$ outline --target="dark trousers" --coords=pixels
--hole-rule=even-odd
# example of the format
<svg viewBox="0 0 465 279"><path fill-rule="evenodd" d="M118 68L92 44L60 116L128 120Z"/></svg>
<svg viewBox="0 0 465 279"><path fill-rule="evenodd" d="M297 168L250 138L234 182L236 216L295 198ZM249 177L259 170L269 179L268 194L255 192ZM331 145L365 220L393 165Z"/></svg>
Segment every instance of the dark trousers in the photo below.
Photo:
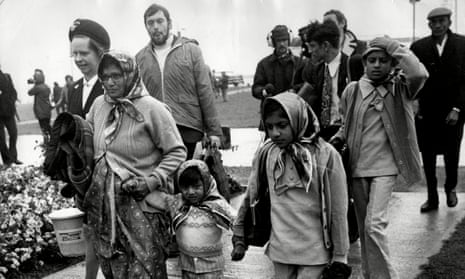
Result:
<svg viewBox="0 0 465 279"><path fill-rule="evenodd" d="M436 175L436 161L437 155L435 152L427 151L422 151L423 169L424 167L425 176L427 184L428 196L428 201L432 204L438 204L437 178ZM445 151L443 155L445 167L446 181L445 179L444 189L446 193L453 191L456 187L458 178L458 168L460 148L460 143L457 149L453 146L449 148Z"/></svg>
<svg viewBox="0 0 465 279"><path fill-rule="evenodd" d="M2 159L5 164L9 164L15 162L17 159L17 150L16 145L18 133L16 123L14 116L9 117L0 117L0 151ZM7 148L6 142L6 138L5 129L6 127L9 137L9 144Z"/></svg>
<svg viewBox="0 0 465 279"><path fill-rule="evenodd" d="M38 120L39 122L40 129L41 129L44 140L43 141L45 145L47 145L50 139L51 133L51 129L50 118L43 118Z"/></svg>

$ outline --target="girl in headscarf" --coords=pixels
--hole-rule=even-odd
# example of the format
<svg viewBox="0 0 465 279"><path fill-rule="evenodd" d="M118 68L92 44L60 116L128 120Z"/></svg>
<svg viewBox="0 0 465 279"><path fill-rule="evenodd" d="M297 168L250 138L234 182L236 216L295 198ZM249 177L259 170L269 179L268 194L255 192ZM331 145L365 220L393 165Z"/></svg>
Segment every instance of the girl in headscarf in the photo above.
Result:
<svg viewBox="0 0 465 279"><path fill-rule="evenodd" d="M225 262L222 249L222 229L231 229L235 211L219 193L215 181L211 175L205 162L198 160L190 160L183 163L180 167L177 174L177 182L181 193L174 196L160 192L153 192L148 199L153 206L157 207L161 205L169 209L176 233L176 237L180 252L179 265L182 271L182 279L192 278L199 279L214 279L223 278L223 273Z"/></svg>
<svg viewBox="0 0 465 279"><path fill-rule="evenodd" d="M88 230L103 272L106 278L167 278L166 263L166 247L169 236L169 218L167 213L152 207L146 201L147 194L155 190L167 192L171 190L171 176L186 157L186 151L172 116L164 104L149 96L141 81L135 60L127 54L116 52L104 53L98 69L98 75L103 84L105 93L96 99L86 118L94 129L93 139L95 166L92 183L84 198L84 206L87 214Z"/></svg>
<svg viewBox="0 0 465 279"><path fill-rule="evenodd" d="M338 272L343 270L350 275L350 268L346 265L349 245L347 230L347 189L345 173L340 156L332 146L318 137L318 121L310 107L302 98L293 93L282 93L264 100L262 118L268 138L259 149L253 161L247 194L240 208L234 228L232 260L239 260L243 258L248 245L244 219L247 211L258 198L261 187L266 187L269 192L271 229L269 240L264 251L274 264L275 278L320 278L327 265L331 266L331 272Z"/></svg>

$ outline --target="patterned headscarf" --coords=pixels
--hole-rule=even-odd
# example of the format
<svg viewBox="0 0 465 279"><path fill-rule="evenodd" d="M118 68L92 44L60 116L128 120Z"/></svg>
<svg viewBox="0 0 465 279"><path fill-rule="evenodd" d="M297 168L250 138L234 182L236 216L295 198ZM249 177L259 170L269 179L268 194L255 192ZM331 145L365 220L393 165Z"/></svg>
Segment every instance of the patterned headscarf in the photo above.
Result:
<svg viewBox="0 0 465 279"><path fill-rule="evenodd" d="M187 168L194 168L199 171L204 187L204 192L205 194L199 206L208 210L215 215L221 218L221 220L218 224L225 227L227 229L232 226L232 224L235 214L226 200L222 197L217 188L216 182L210 173L207 165L204 161L193 159L182 163L178 170L176 178L178 183L181 175ZM185 218L190 206L184 205L180 209L178 214L173 218L174 227L176 228Z"/></svg>
<svg viewBox="0 0 465 279"><path fill-rule="evenodd" d="M125 84L124 95L119 98L111 98L105 91L104 100L113 106L108 117L108 120L104 132L106 145L112 142L118 133L122 122L123 114L126 114L130 117L139 122L143 122L145 117L138 111L133 102L136 99L148 94L144 87L140 77L138 68L134 58L128 54L116 51L110 51L103 55L98 68L98 75L101 80L104 68L109 65L113 64L119 67L123 73Z"/></svg>
<svg viewBox="0 0 465 279"><path fill-rule="evenodd" d="M293 162L307 192L308 192L312 176L312 156L309 150L303 145L313 143L316 138L319 131L319 125L317 117L309 105L300 97L294 93L284 92L272 97L265 99L263 106L265 108L269 102L277 102L285 113L289 120L293 135L294 141L286 147L280 150L276 164L273 168L274 172L275 187L275 191L280 194L287 190L289 186L280 184L279 182L285 171L285 157L288 155ZM276 147L275 143L271 143Z"/></svg>

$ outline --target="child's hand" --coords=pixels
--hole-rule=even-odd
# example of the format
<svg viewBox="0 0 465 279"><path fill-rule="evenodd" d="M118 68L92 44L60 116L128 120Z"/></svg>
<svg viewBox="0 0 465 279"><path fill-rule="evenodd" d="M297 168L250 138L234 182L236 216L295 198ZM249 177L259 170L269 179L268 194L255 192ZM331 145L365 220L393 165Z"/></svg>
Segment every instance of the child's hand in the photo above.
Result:
<svg viewBox="0 0 465 279"><path fill-rule="evenodd" d="M368 46L371 47L378 47L385 50L390 55L392 55L396 49L400 46L400 43L397 41L387 36L383 36L385 37L378 37L370 41Z"/></svg>
<svg viewBox="0 0 465 279"><path fill-rule="evenodd" d="M243 245L235 245L232 252L231 253L231 257L232 261L239 261L243 259L244 258L246 249L245 248Z"/></svg>

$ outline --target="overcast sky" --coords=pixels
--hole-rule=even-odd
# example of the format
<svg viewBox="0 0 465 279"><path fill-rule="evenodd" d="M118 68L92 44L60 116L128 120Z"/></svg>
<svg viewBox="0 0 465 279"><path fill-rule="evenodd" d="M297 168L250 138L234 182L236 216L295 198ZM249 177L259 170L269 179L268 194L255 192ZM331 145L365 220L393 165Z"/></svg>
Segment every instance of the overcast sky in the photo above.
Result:
<svg viewBox="0 0 465 279"><path fill-rule="evenodd" d="M198 40L202 49L206 63L214 70L228 70L247 75L254 73L257 62L272 51L266 44L265 35L277 24L286 24L297 34L298 29L313 20L321 20L324 12L330 9L338 9L344 12L348 20L349 28L361 39L367 40L377 36L387 34L393 37L412 37L412 6L408 0L160 0L156 2L166 6L170 11L173 22L174 29L184 35ZM81 76L70 57L68 34L69 27L75 18L87 18L95 20L102 24L110 34L113 49L121 49L134 54L149 42L143 22L143 14L146 8L155 1L139 0L0 0L0 62L2 70L11 74L22 102L32 102L32 97L27 96L27 78L31 77L34 69L39 68L44 70L47 84L52 85L55 80L63 86L65 74L72 74L77 80ZM422 0L416 4L415 37L430 35L425 15L433 8L444 5L455 11L455 4L459 1L457 21L454 13L452 29L461 33L465 33L465 4L463 0Z"/></svg>

